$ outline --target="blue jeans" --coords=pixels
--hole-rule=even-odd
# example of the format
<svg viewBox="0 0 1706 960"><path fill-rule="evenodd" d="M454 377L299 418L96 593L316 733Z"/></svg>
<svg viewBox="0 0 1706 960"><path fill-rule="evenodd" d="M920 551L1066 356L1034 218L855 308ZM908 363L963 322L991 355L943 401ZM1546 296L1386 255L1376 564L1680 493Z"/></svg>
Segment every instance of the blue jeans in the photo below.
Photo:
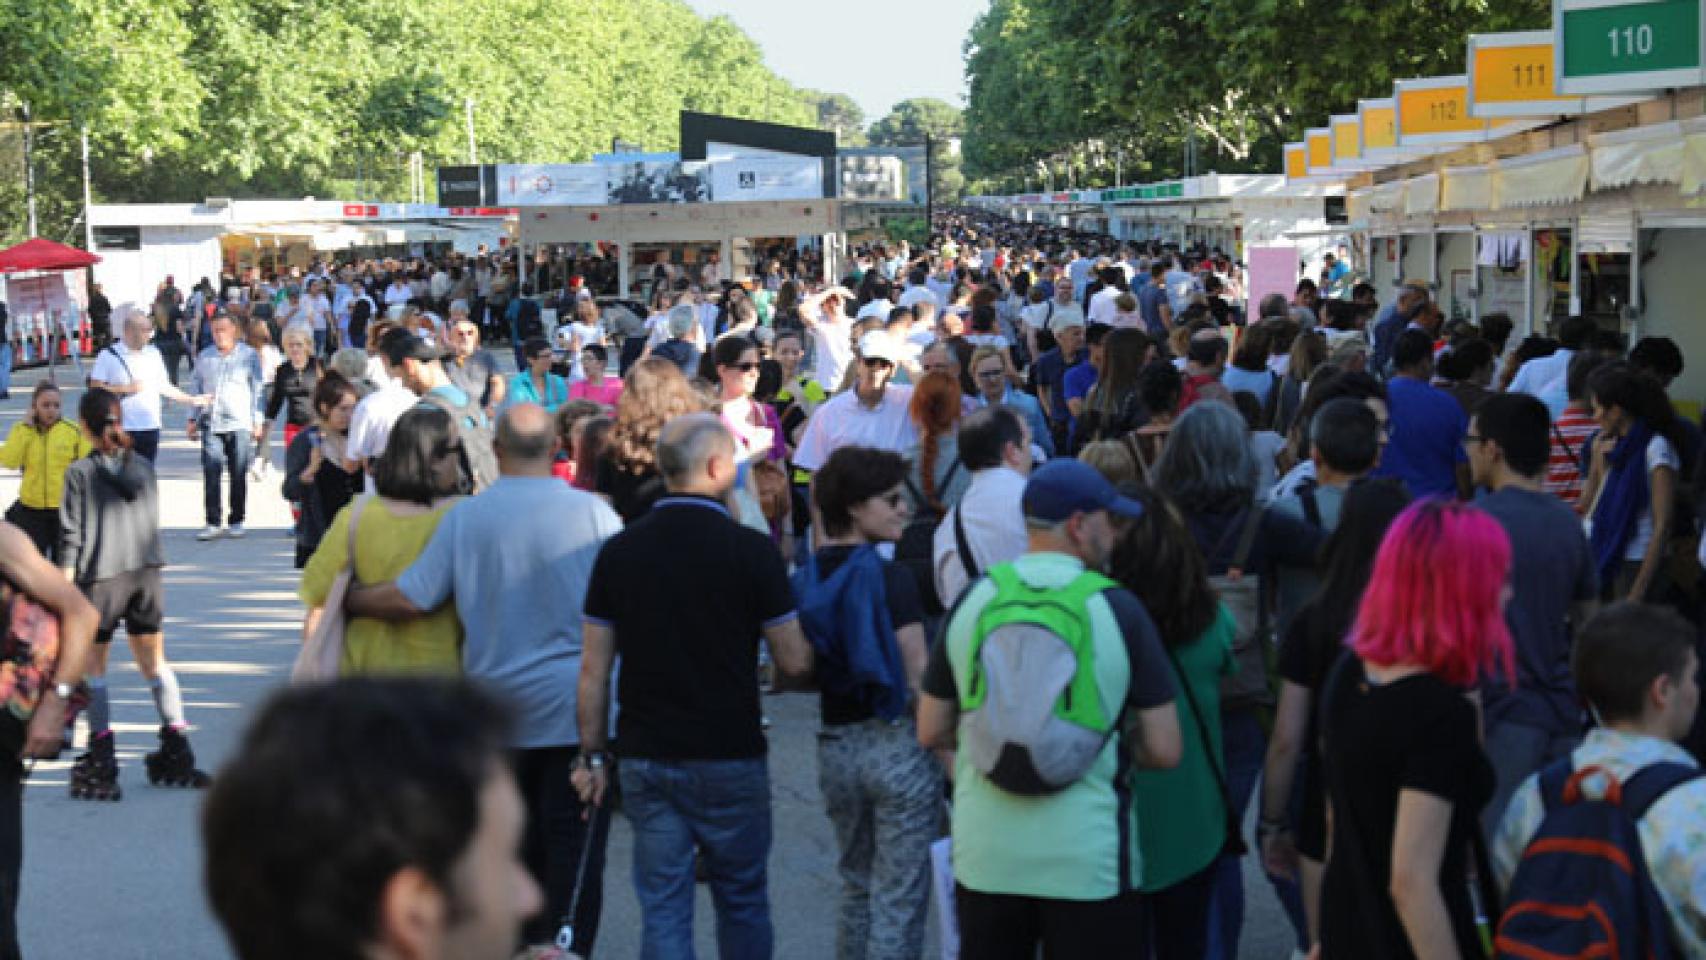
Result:
<svg viewBox="0 0 1706 960"><path fill-rule="evenodd" d="M693 960L694 847L702 852L717 915L717 941L721 960L769 960L774 938L768 902L766 868L772 837L770 795L766 761L762 758L742 760L668 761L626 758L618 767L624 809L633 827L633 879L643 918L641 960Z"/></svg>
<svg viewBox="0 0 1706 960"><path fill-rule="evenodd" d="M1242 824L1265 760L1267 736L1256 713L1248 708L1222 712L1227 787L1236 810L1238 823ZM1209 928L1209 948L1205 956L1211 960L1235 960L1239 954L1239 942L1244 919L1245 896L1241 858L1225 856L1218 862ZM1293 928L1298 949L1309 950L1307 923L1298 883L1288 879L1277 879L1270 876L1269 881Z"/></svg>
<svg viewBox="0 0 1706 960"><path fill-rule="evenodd" d="M0 332L0 398L9 394L14 358L14 352L11 342L3 339L3 332Z"/></svg>
<svg viewBox="0 0 1706 960"><path fill-rule="evenodd" d="M201 458L204 476L204 501L207 526L221 526L221 474L228 470L231 478L229 525L239 525L244 522L246 510L246 487L248 471L253 459L254 445L248 431L241 430L216 433L204 430L201 435Z"/></svg>

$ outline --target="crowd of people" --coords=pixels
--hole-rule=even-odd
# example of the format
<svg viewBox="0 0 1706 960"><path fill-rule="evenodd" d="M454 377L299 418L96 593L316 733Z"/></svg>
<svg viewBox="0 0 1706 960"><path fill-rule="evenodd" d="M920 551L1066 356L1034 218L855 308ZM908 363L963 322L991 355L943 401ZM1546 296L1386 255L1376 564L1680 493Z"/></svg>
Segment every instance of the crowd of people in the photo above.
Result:
<svg viewBox="0 0 1706 960"><path fill-rule="evenodd" d="M207 539L242 536L256 452L283 420L282 493L293 505L306 637L331 615L343 624L338 684L290 690L269 706L213 789L206 824L212 901L243 958L348 954L358 944L463 943L459 956L593 955L613 809L630 820L643 957L692 957L695 878L711 885L723 957L772 956L767 870L772 837L764 690L816 690L820 795L838 856L837 957L923 957L929 911L959 957L1237 958L1246 918L1243 862L1257 857L1300 957L1468 957L1566 954L1584 896L1655 955L1706 955L1706 795L1697 709L1706 443L1666 394L1684 358L1662 337L1633 344L1581 317L1516 343L1508 317L1446 323L1426 283L1405 283L1387 304L1339 258L1287 297L1245 302L1240 265L1219 251L1135 243L955 209L939 216L929 242L852 249L846 277L815 277L822 260L778 257L749 279L658 269L644 316L592 293L611 278L558 256L534 264L521 284L513 261L323 264L295 278L179 294L172 285L99 356L75 426L43 389L0 453L25 478L5 536L64 566L98 612L89 631L63 589L39 598L68 616L60 682L87 682L93 734L107 639L121 621L160 705L163 780L201 785L159 631L159 555L152 472L164 398L185 404L204 468ZM1563 889L1576 808L1619 809L1621 854L1645 862L1637 889ZM354 724L397 746L369 769L312 745ZM411 929L409 895L468 906ZM134 535L122 549L88 535L94 514ZM13 586L34 590L33 561L7 561ZM180 391L172 335L196 352ZM295 778L316 783L312 804L278 795ZM512 376L486 346L502 338L516 351ZM333 876L309 856L349 850Z"/></svg>

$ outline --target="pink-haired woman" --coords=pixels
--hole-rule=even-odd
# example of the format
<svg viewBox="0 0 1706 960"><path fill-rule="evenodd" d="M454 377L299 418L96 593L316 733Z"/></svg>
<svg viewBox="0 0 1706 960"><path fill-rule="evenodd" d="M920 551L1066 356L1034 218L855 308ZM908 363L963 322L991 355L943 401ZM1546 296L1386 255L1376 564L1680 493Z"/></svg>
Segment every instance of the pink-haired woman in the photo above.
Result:
<svg viewBox="0 0 1706 960"><path fill-rule="evenodd" d="M1348 640L1355 658L1343 658L1324 688L1322 726L1331 829L1331 851L1322 890L1321 945L1323 958L1481 957L1481 946L1469 888L1471 837L1494 786L1493 770L1479 740L1478 707L1469 694L1496 663L1504 676L1515 676L1512 648L1503 613L1511 553L1508 539L1497 521L1470 505L1425 499L1403 512L1385 536Z"/></svg>

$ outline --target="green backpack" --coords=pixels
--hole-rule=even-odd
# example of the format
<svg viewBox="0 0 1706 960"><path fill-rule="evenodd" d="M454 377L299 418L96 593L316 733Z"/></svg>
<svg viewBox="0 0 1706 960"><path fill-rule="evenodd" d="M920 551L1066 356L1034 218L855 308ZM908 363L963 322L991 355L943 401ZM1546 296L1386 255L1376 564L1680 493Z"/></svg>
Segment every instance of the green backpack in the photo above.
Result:
<svg viewBox="0 0 1706 960"><path fill-rule="evenodd" d="M987 572L998 591L978 616L969 655L969 672L961 698L961 746L974 768L1000 788L1023 796L1047 795L1067 788L1089 770L1118 725L1118 705L1104 704L1097 681L1089 599L1117 584L1100 574L1087 570L1064 588L1035 588L1024 582L1012 564L1002 564Z"/></svg>

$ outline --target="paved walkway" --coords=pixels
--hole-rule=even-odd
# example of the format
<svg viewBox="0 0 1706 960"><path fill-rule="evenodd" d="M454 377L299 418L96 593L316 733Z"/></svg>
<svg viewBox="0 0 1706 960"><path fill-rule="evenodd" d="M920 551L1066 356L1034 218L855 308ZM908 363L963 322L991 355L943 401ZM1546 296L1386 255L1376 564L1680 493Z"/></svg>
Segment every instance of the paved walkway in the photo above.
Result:
<svg viewBox="0 0 1706 960"><path fill-rule="evenodd" d="M140 757L154 746L157 718L152 700L125 649L114 650L110 673L124 800L113 805L71 801L65 792L70 758L38 764L29 780L25 806L26 847L20 920L25 955L31 958L101 957L105 960L223 960L231 955L202 893L197 793L148 786ZM301 611L295 593L288 511L278 494L278 471L250 489L248 538L198 544L202 495L198 452L182 435L182 409L167 405L168 427L160 458L162 517L167 558L166 650L180 678L202 768L214 771L229 756L252 710L285 678L299 642ZM833 956L836 884L834 838L818 797L815 754L816 702L810 695L791 694L768 699L776 841L771 861L771 891L778 958L821 958ZM638 956L639 913L629 878L630 832L620 818L612 830L599 956L620 959ZM1242 956L1251 960L1287 957L1277 935L1280 922L1268 889L1251 874L1251 921ZM37 371L17 376L10 401L0 402L0 431L9 430L25 410ZM715 957L714 916L706 888L701 887L696 920L700 956ZM10 472L0 475L0 509L15 500L18 481ZM65 410L74 416L79 391L67 387ZM75 376L62 369L60 382L67 385Z"/></svg>

